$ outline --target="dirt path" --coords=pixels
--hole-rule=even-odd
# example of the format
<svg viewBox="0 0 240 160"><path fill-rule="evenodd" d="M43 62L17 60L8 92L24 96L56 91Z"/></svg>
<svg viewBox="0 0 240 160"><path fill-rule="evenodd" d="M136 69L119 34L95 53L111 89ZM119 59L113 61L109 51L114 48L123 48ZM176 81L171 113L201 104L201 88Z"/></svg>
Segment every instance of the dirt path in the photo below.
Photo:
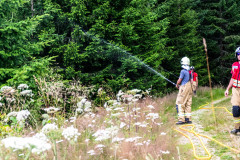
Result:
<svg viewBox="0 0 240 160"><path fill-rule="evenodd" d="M199 109L193 112L192 113L192 120L195 127L194 130L195 132L212 137L212 136L203 130L203 126L199 123L198 122L200 121L200 117L204 116L205 113L210 111L206 109ZM193 134L185 132L183 133L187 134L190 137L192 141L196 148L196 155L201 156L207 156L207 155L198 138L198 137ZM201 138L202 141L205 146L210 152L212 155L212 156L211 160L220 160L221 158L215 155L214 154L216 150L215 149L210 147L209 142L210 140L206 138ZM190 143L189 139L182 135L180 139L179 137L178 144L182 145L186 144L190 144ZM229 97L224 97L224 98L214 101L213 104L217 104L225 100L231 98ZM201 107L203 108L207 108L211 107L211 103L204 106ZM193 149L191 149L192 154L193 153ZM189 128L190 130L190 127Z"/></svg>

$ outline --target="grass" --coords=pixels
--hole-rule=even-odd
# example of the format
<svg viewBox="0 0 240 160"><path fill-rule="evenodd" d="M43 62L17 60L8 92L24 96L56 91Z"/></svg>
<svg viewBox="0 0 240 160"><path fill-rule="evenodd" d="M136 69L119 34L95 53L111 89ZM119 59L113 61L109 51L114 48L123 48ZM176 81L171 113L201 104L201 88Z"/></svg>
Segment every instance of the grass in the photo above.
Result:
<svg viewBox="0 0 240 160"><path fill-rule="evenodd" d="M161 98L150 98L134 103L123 104L120 106L112 107L110 112L103 108L97 107L94 116L87 114L78 117L74 123L66 122L62 118L60 114L58 118L60 126L58 128L73 125L81 134L76 143L71 143L66 140L56 144L56 151L50 150L45 153L47 158L44 158L40 155L31 155L29 159L96 159L100 160L105 159L113 160L118 159L126 159L130 160L135 159L180 159L178 158L189 160L194 159L191 145L188 141L186 144L179 144L179 138L183 136L174 131L173 129L177 120L175 104L177 94L176 92ZM201 116L198 123L202 125L205 132L215 136L216 139L233 147L240 148L239 140L235 137L231 137L228 133L232 126L232 116L226 116L225 111L220 109L216 111L218 125L216 129L210 111ZM193 103L192 105L193 111L198 109L202 105L211 100L210 93L210 89L206 87L200 87L197 92L197 97L193 97ZM119 129L119 130L115 136L98 142L93 135L99 130L109 128L115 126L120 126L121 123L126 123L125 127ZM19 159L25 159L18 156L25 151L18 152L18 154L0 145L0 158ZM218 152L214 153L218 156L226 159L237 158L231 155L231 152L211 142L210 146L216 148ZM213 88L214 101L215 100L223 97L224 89L222 88ZM125 140L129 138L140 137L140 139L130 142L124 141L112 142L113 137L125 138L123 139ZM21 134L15 136L28 136L32 131L37 133L41 127L40 125L38 130L28 130L25 128ZM157 113L159 117L155 120L147 119L148 113ZM217 105L226 106L230 109L229 100L227 100ZM137 122L147 122L147 127L142 127L136 126ZM105 146L101 151L95 147L100 144ZM90 155L88 151L95 150L96 155ZM149 104L155 107L154 109L148 109ZM50 136L49 139L54 139L54 136ZM114 110L117 108L121 108L121 110Z"/></svg>

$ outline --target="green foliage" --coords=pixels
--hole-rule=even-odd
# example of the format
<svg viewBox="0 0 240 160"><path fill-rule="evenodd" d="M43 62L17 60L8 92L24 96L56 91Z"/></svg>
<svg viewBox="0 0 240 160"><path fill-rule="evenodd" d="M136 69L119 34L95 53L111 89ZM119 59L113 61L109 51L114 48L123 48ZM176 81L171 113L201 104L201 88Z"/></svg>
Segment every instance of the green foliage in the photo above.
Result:
<svg viewBox="0 0 240 160"><path fill-rule="evenodd" d="M239 2L220 0L216 1L188 0L151 1L147 0L134 0L118 1L106 0L102 1L88 0L74 0L68 1L48 0L38 1L14 0L10 2L4 0L0 1L0 32L1 36L0 43L0 87L6 84L15 85L28 82L34 88L33 76L43 76L49 73L47 67L51 65L57 66L57 72L61 73L65 80L79 79L85 84L102 85L106 88L111 88L114 93L122 88L131 89L135 88L144 89L152 88L154 94L161 96L174 90L174 86L163 79L156 73L158 72L175 83L177 79L181 68L179 61L184 55L189 57L199 76L199 84L204 85L208 84L205 56L202 44L202 37L206 38L208 46L209 60L213 84L225 84L230 80L225 76L229 73L231 64L234 59L232 53L240 41L238 30L239 26L238 20L240 16L238 9ZM56 62L52 62L48 57L55 57Z"/></svg>
<svg viewBox="0 0 240 160"><path fill-rule="evenodd" d="M206 38L208 49L210 65L211 73L213 81L213 84L224 84L224 85L228 83L230 78L230 72L232 63L236 60L234 54L235 49L237 48L240 42L239 33L237 28L239 28L239 19L240 15L238 5L239 7L239 2L232 0L216 0L218 1L204 0L205 1L199 0L196 6L196 10L198 13L198 18L201 24L198 29L201 36Z"/></svg>

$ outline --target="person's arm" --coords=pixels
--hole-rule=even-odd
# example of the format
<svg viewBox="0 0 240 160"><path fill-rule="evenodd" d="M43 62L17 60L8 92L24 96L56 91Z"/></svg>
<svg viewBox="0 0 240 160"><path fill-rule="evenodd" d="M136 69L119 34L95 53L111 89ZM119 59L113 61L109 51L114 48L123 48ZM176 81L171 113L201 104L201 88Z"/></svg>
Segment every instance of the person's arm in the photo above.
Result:
<svg viewBox="0 0 240 160"><path fill-rule="evenodd" d="M198 75L196 78L196 87L198 87Z"/></svg>
<svg viewBox="0 0 240 160"><path fill-rule="evenodd" d="M232 77L227 88L225 92L225 96L227 97L229 93L229 88L230 90L233 84L233 79Z"/></svg>
<svg viewBox="0 0 240 160"><path fill-rule="evenodd" d="M176 84L176 86L179 90L179 87L182 81L182 78L179 78Z"/></svg>

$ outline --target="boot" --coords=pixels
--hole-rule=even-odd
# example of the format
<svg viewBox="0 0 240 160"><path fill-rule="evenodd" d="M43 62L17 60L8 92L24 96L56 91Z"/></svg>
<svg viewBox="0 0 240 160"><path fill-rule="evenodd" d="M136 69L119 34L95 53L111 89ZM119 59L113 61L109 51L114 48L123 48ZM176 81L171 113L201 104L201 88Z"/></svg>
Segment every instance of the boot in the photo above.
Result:
<svg viewBox="0 0 240 160"><path fill-rule="evenodd" d="M181 125L185 124L185 122L179 121L175 124L177 125Z"/></svg>
<svg viewBox="0 0 240 160"><path fill-rule="evenodd" d="M238 132L240 132L240 129L234 129L229 133L236 135L237 135Z"/></svg>
<svg viewBox="0 0 240 160"><path fill-rule="evenodd" d="M192 121L189 121L189 118L185 118L185 123L188 124L192 124Z"/></svg>

